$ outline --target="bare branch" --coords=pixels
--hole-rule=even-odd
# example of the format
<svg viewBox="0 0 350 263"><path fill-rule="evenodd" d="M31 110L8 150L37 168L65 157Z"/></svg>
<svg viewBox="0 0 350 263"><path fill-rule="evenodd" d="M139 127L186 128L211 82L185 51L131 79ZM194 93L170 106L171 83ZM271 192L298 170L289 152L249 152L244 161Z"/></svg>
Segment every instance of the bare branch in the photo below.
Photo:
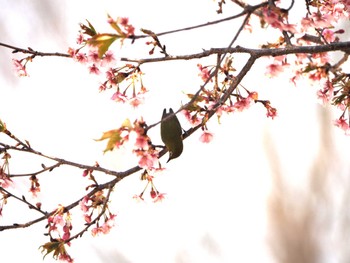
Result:
<svg viewBox="0 0 350 263"><path fill-rule="evenodd" d="M17 47L3 43L0 42L0 46L7 47L5 48L13 49L12 53L16 53L20 52L26 54L31 54L35 56L48 56L65 57L70 57L70 55L68 54L56 52L42 52L36 51L31 48L27 48L27 49Z"/></svg>

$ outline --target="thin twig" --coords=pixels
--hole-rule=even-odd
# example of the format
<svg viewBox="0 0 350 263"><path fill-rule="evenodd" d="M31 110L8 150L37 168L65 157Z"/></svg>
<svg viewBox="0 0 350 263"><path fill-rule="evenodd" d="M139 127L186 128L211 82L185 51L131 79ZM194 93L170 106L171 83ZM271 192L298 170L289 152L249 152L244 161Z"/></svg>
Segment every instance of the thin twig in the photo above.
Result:
<svg viewBox="0 0 350 263"><path fill-rule="evenodd" d="M25 228L35 224L42 221L46 219L52 215L57 211L55 210L49 213L45 213L45 215L33 220L26 223L14 223L11 225L0 226L0 231L19 228ZM97 192L107 188L111 186L113 186L121 180L122 179L116 178L104 184L101 184L97 186L88 193L87 196L91 197L93 195ZM68 211L72 209L78 205L83 198L83 197L65 207ZM17 199L23 202L23 200L19 198Z"/></svg>
<svg viewBox="0 0 350 263"><path fill-rule="evenodd" d="M183 28L179 29L171 30L155 34L158 36L162 36L175 33L196 29L217 24L235 19L244 16L244 15L252 13L258 9L267 5L268 3L269 2L264 2L257 5L252 6L246 5L242 8L244 9L241 13L231 16L221 19L209 22ZM145 38L150 36L147 35L137 35L130 38L136 39Z"/></svg>
<svg viewBox="0 0 350 263"><path fill-rule="evenodd" d="M31 48L27 48L27 49L17 47L3 43L0 42L0 46L4 46L5 47L13 50L12 54L13 53L15 53L20 52L26 54L31 54L37 56L49 56L66 57L71 57L69 54L56 52L42 52L36 51Z"/></svg>
<svg viewBox="0 0 350 263"><path fill-rule="evenodd" d="M7 197L12 197L26 204L31 209L33 209L45 215L47 214L47 213L41 210L41 209L27 201L23 195L22 198L19 197L13 194L2 187L0 187L0 191L6 193Z"/></svg>

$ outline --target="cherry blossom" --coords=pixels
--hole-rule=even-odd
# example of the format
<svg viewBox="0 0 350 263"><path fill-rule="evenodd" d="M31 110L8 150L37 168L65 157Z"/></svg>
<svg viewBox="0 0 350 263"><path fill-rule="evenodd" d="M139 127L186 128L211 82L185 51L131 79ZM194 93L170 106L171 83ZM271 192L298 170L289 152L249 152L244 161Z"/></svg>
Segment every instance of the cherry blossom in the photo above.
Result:
<svg viewBox="0 0 350 263"><path fill-rule="evenodd" d="M211 142L214 136L212 133L206 130L204 131L203 132L200 137L199 140L204 143L208 143Z"/></svg>
<svg viewBox="0 0 350 263"><path fill-rule="evenodd" d="M345 132L346 135L350 135L350 129L348 121L342 116L340 118L335 120L334 124Z"/></svg>

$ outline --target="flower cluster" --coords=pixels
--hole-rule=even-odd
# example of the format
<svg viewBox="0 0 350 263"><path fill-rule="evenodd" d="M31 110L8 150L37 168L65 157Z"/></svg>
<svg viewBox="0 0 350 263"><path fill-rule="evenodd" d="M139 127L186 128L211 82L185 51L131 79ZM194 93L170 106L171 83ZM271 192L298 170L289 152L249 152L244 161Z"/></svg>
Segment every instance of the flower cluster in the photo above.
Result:
<svg viewBox="0 0 350 263"><path fill-rule="evenodd" d="M236 112L241 112L249 108L254 103L260 103L267 109L267 117L271 117L272 119L277 116L277 110L271 106L270 102L265 100L259 100L257 91L250 91L241 85L236 87L230 94L227 94L229 89L235 84L236 78L234 72L237 70L232 66L233 62L233 57L228 57L222 65L212 77L212 72L215 68L215 66L203 66L199 63L197 66L200 72L199 75L204 84L198 94L186 94L191 100L191 104L184 109L183 112L187 120L194 126L201 125L203 133L200 137L200 141L206 143L210 142L213 138L213 134L207 130L207 122L210 114L215 113L219 120L223 112L229 113Z"/></svg>
<svg viewBox="0 0 350 263"><path fill-rule="evenodd" d="M88 70L90 74L100 75L104 73L105 77L99 86L99 90L102 91L113 88L116 90L112 96L111 99L115 101L124 103L127 102L134 107L137 107L144 99L144 95L147 91L142 82L142 72L139 67L131 64L127 64L117 67L116 68L117 63L120 63L111 50L109 50L109 46L118 39L122 44L124 39L134 35L134 28L129 22L128 18L118 18L115 20L109 16L107 21L118 34L98 33L89 21L88 25L80 24L81 30L77 39L77 43L81 46L75 49L69 48L68 52L74 60L87 66Z"/></svg>
<svg viewBox="0 0 350 263"><path fill-rule="evenodd" d="M0 187L4 188L5 189L10 187L13 186L13 182L11 178L10 179L9 164L9 160L11 157L10 153L4 152L1 159L4 160L2 164L0 166Z"/></svg>
<svg viewBox="0 0 350 263"><path fill-rule="evenodd" d="M346 121L350 118L350 78L349 74L341 73L334 73L334 78L330 81L326 82L326 84L323 89L318 92L320 98L322 98L324 102L332 101L332 104L336 106L342 113L339 118L334 121L335 125L343 130L344 130L345 134L350 135L350 121Z"/></svg>
<svg viewBox="0 0 350 263"><path fill-rule="evenodd" d="M159 162L158 159L158 155L159 153L152 144L150 137L146 134L146 126L145 122L141 119L142 120L136 121L134 123L133 132L135 133L136 137L136 139L134 145L134 149L133 151L139 159L138 165L142 168L149 169L156 169L156 164L160 163Z"/></svg>
<svg viewBox="0 0 350 263"><path fill-rule="evenodd" d="M275 6L269 6L262 9L262 25L267 24L284 32L283 37L280 37L276 43L270 43L261 47L266 48L275 48L292 46L317 45L325 45L339 41L339 36L346 31L343 29L335 29L338 25L340 20L349 18L350 5L349 1L316 0L318 1L306 1L306 13L298 25L292 25L288 24L288 10L282 9ZM291 68L293 72L292 82L296 85L298 80L302 77L306 77L316 86L321 86L317 92L317 96L323 104L331 103L342 111L340 117L335 120L334 124L344 130L346 134L349 134L349 123L345 114L348 114L349 102L349 85L348 74L342 72L340 66L347 61L347 54L338 62L334 63L328 55L328 53L317 53L315 54L295 54L292 56L284 56L274 57L272 62L267 68L266 75L273 77L277 76L286 70ZM267 106L268 115L273 115L273 113Z"/></svg>
<svg viewBox="0 0 350 263"><path fill-rule="evenodd" d="M65 262L70 263L74 262L70 255L68 253L65 246L66 244L63 240L59 239L54 239L50 242L48 242L41 246L42 249L42 253L45 253L44 257L50 253L53 252L53 256L54 258Z"/></svg>
<svg viewBox="0 0 350 263"><path fill-rule="evenodd" d="M2 158L4 161L0 166L0 193L2 196L0 199L0 216L2 216L3 209L7 202L8 197L9 197L7 193L1 190L1 188L4 189L11 187L13 187L14 184L12 180L9 175L9 160L11 157L11 155L5 151L3 154ZM1 128L1 124L3 124L3 129L4 131L6 129L4 124L0 120L0 130Z"/></svg>
<svg viewBox="0 0 350 263"><path fill-rule="evenodd" d="M110 229L114 226L114 222L116 215L111 213L108 208L108 202L107 198L102 191L97 191L94 195L90 196L85 196L79 203L80 207L84 214L84 219L86 223L90 225L95 224L95 226L91 232L93 236L95 236L100 233L105 234L109 233ZM104 220L102 225L99 224L102 216ZM97 214L94 220L93 218L94 214L97 210ZM104 211L109 211L107 212Z"/></svg>
<svg viewBox="0 0 350 263"><path fill-rule="evenodd" d="M282 31L286 31L294 33L296 32L296 25L288 23L288 14L287 10L276 7L277 6L273 6L271 7L266 7L262 8L262 12L261 23L263 26L265 22L266 23L273 27L278 29Z"/></svg>
<svg viewBox="0 0 350 263"><path fill-rule="evenodd" d="M108 19L107 21L111 26L113 28L122 36L127 37L133 36L135 31L135 28L129 23L129 19L126 17L119 17L115 20L109 15L108 14Z"/></svg>
<svg viewBox="0 0 350 263"><path fill-rule="evenodd" d="M60 205L59 206L53 214L49 217L48 218L48 235L52 238L55 236L53 235L58 236L54 238L58 238L63 240L66 241L70 238L70 230L72 229L71 218L69 211L66 210L64 206Z"/></svg>
<svg viewBox="0 0 350 263"><path fill-rule="evenodd" d="M159 152L153 145L150 138L147 134L147 126L142 118L139 120L135 120L133 124L127 119L123 123L120 128L112 130L105 132L102 136L98 141L108 139L107 147L105 148L105 152L120 148L122 146L133 138L133 151L139 159L138 163L140 167L150 169L155 169L155 167L158 162L158 156Z"/></svg>
<svg viewBox="0 0 350 263"><path fill-rule="evenodd" d="M48 231L47 235L50 236L50 241L41 246L42 250L42 253L45 253L44 257L53 251L53 258L61 260L67 262L73 262L73 260L66 250L66 245L70 245L69 238L70 240L72 227L70 214L64 206L60 205L52 214L52 215L48 217L48 226L47 224Z"/></svg>
<svg viewBox="0 0 350 263"><path fill-rule="evenodd" d="M151 176L147 170L144 170L141 176L141 180L146 180L147 182L147 183L144 189L140 194L136 195L134 195L133 199L138 200L145 201L144 196L145 191L149 188L150 188L149 194L154 203L159 202L160 202L165 199L165 193L160 193L155 186L154 181L153 182L154 177L152 175Z"/></svg>
<svg viewBox="0 0 350 263"><path fill-rule="evenodd" d="M95 236L99 234L106 234L110 232L110 229L114 227L115 223L115 219L116 215L114 214L109 213L109 215L108 216L104 215L104 221L102 225L99 224L99 220L98 222L97 220L96 227L92 229L92 235Z"/></svg>

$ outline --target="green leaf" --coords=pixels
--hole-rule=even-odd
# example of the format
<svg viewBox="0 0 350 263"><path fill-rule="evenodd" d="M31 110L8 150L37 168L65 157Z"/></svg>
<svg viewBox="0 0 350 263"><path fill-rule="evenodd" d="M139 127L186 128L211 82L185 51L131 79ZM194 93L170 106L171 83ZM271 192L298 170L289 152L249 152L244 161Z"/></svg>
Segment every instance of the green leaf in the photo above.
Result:
<svg viewBox="0 0 350 263"><path fill-rule="evenodd" d="M101 141L107 139L108 139L107 145L104 151L104 153L108 151L112 151L115 147L117 143L121 141L122 138L120 134L120 130L119 129L115 129L113 130L109 130L111 131L104 132L100 139L95 140L97 141Z"/></svg>
<svg viewBox="0 0 350 263"><path fill-rule="evenodd" d="M46 253L45 254L43 257L44 260L46 256L52 252L54 252L53 257L56 258L58 257L62 249L62 242L57 242L57 241L55 242L48 242L41 246L42 249L42 253Z"/></svg>
<svg viewBox="0 0 350 263"><path fill-rule="evenodd" d="M122 127L126 128L131 129L133 128L131 123L129 119L127 117L127 120L126 118L122 124Z"/></svg>
<svg viewBox="0 0 350 263"><path fill-rule="evenodd" d="M90 45L98 48L98 54L100 58L106 53L110 45L117 39L121 37L121 36L114 34L102 33L104 34L97 34L95 35L86 42Z"/></svg>

